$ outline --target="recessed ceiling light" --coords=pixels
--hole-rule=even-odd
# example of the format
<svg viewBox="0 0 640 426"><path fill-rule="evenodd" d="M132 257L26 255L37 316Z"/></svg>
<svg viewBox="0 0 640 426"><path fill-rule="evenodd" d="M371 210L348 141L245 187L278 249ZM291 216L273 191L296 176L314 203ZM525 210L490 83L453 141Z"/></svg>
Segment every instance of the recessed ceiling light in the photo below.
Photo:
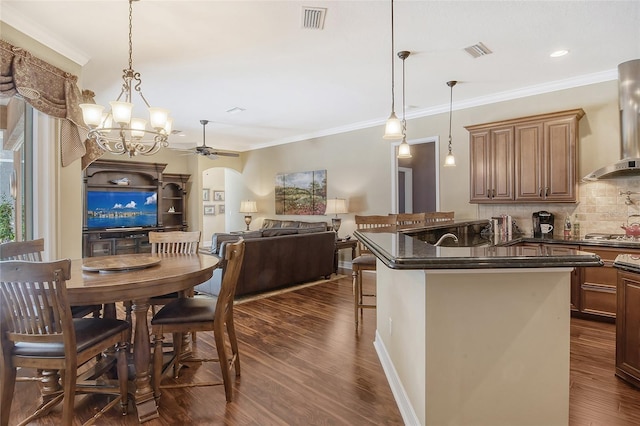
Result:
<svg viewBox="0 0 640 426"><path fill-rule="evenodd" d="M555 58L564 56L570 52L567 50L561 49L563 50L558 50L551 53L550 56L550 57Z"/></svg>

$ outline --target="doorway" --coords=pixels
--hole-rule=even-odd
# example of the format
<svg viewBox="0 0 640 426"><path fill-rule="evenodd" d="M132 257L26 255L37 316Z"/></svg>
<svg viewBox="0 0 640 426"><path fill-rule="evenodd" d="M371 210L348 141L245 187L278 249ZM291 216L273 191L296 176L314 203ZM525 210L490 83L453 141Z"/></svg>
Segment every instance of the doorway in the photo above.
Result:
<svg viewBox="0 0 640 426"><path fill-rule="evenodd" d="M412 157L407 159L397 159L397 145L393 146L392 153L392 211L396 213L406 213L436 211L439 209L439 169L437 159L439 158L437 138L433 137L408 142L411 146Z"/></svg>

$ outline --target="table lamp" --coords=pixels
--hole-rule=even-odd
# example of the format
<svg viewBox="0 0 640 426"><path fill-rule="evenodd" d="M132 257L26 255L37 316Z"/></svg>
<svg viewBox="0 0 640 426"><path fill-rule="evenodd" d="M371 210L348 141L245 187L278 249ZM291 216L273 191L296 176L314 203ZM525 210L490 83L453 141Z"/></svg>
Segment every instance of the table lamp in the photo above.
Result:
<svg viewBox="0 0 640 426"><path fill-rule="evenodd" d="M252 215L251 217L250 213L256 213L257 211L256 201L241 201L241 204L239 212L241 213L245 213L244 219L247 226L246 231L249 231L249 226L252 220Z"/></svg>
<svg viewBox="0 0 640 426"><path fill-rule="evenodd" d="M332 225L333 229L337 234L341 225L341 219L336 215L347 213L346 200L339 198L335 198L327 200L325 214L328 215L333 214L336 216L330 220L332 220Z"/></svg>

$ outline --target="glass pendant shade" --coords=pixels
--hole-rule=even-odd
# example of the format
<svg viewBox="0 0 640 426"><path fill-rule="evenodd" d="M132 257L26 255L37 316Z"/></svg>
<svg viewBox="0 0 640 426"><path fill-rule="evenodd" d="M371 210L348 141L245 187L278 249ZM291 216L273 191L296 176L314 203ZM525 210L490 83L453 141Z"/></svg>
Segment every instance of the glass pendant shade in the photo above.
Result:
<svg viewBox="0 0 640 426"><path fill-rule="evenodd" d="M392 112L386 123L384 136L382 137L385 139L403 139L403 126L401 120L396 116L395 112Z"/></svg>
<svg viewBox="0 0 640 426"><path fill-rule="evenodd" d="M164 128L164 132L166 135L170 135L172 131L173 118L168 118L165 124Z"/></svg>
<svg viewBox="0 0 640 426"><path fill-rule="evenodd" d="M146 125L147 121L143 119L137 118L132 118L131 121L130 125L131 129L131 136L134 138L141 138L144 136L145 132L144 132Z"/></svg>
<svg viewBox="0 0 640 426"><path fill-rule="evenodd" d="M447 167L451 167L456 165L455 160L455 158L451 151L450 150L448 154L445 158L444 166Z"/></svg>
<svg viewBox="0 0 640 426"><path fill-rule="evenodd" d="M133 104L128 102L114 101L110 102L112 112L113 120L117 123L121 125L127 125L130 123L132 114Z"/></svg>
<svg viewBox="0 0 640 426"><path fill-rule="evenodd" d="M150 126L157 131L159 131L165 128L166 123L168 119L169 112L167 109L155 107L149 108Z"/></svg>
<svg viewBox="0 0 640 426"><path fill-rule="evenodd" d="M406 139L403 139L402 143L398 146L398 153L397 158L412 158L411 150L410 146L406 141Z"/></svg>
<svg viewBox="0 0 640 426"><path fill-rule="evenodd" d="M83 119L86 125L92 127L97 127L101 125L104 106L99 105L95 104L79 104L83 114Z"/></svg>

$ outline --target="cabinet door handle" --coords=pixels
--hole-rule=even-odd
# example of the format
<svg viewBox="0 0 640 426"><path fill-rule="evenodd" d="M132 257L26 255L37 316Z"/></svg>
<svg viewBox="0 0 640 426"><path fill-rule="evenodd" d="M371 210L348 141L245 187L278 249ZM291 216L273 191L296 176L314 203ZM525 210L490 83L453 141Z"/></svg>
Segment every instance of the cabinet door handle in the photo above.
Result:
<svg viewBox="0 0 640 426"><path fill-rule="evenodd" d="M539 197L542 198L543 196L543 189L544 188L540 187L539 192Z"/></svg>
<svg viewBox="0 0 640 426"><path fill-rule="evenodd" d="M492 198L495 198L496 196L496 191L494 188L492 191Z"/></svg>
<svg viewBox="0 0 640 426"><path fill-rule="evenodd" d="M492 198L491 195L491 190L490 188L487 192L487 198L491 199Z"/></svg>
<svg viewBox="0 0 640 426"><path fill-rule="evenodd" d="M545 196L546 198L549 194L549 187L546 187L545 190Z"/></svg>

